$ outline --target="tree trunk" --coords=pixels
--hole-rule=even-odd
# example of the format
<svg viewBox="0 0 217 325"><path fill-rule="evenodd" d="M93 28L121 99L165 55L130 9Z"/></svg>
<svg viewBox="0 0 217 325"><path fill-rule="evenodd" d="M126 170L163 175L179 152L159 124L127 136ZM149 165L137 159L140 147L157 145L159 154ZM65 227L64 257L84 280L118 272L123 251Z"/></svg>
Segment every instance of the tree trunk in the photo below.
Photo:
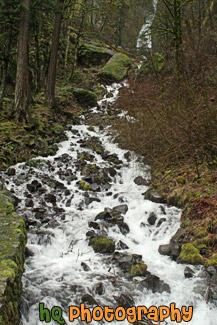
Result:
<svg viewBox="0 0 217 325"><path fill-rule="evenodd" d="M55 93L56 75L57 59L59 43L60 34L62 17L62 12L57 12L55 18L55 24L52 39L52 44L50 57L48 73L46 91L46 100L49 105L49 106L53 107L55 103ZM64 3L64 0L57 0L57 6L58 6L63 3Z"/></svg>
<svg viewBox="0 0 217 325"><path fill-rule="evenodd" d="M18 46L17 69L16 75L15 98L15 111L17 119L17 122L22 122L24 121L28 122L28 115L27 110L29 103L29 91L27 91L27 86L28 78L27 74L28 54L28 34L29 18L30 4L30 0L22 0L25 7L21 17L21 23L18 41Z"/></svg>

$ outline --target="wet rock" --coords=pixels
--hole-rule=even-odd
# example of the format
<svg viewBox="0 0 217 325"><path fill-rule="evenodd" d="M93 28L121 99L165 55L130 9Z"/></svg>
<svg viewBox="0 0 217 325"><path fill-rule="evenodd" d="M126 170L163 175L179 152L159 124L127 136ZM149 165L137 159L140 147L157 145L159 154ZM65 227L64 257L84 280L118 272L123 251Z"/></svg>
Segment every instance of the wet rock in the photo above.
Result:
<svg viewBox="0 0 217 325"><path fill-rule="evenodd" d="M91 238L92 238L96 237L96 233L92 230L91 230L86 233L86 237Z"/></svg>
<svg viewBox="0 0 217 325"><path fill-rule="evenodd" d="M125 204L126 205L121 205L117 206L112 209L112 215L114 214L118 215L116 214L126 214L128 210L128 206Z"/></svg>
<svg viewBox="0 0 217 325"><path fill-rule="evenodd" d="M166 292L170 293L171 291L169 285L167 284L163 281L157 276L156 275L148 274L144 280L142 281L142 285L146 288L150 290L154 293L158 292L159 293Z"/></svg>
<svg viewBox="0 0 217 325"><path fill-rule="evenodd" d="M7 170L6 174L9 176L15 176L16 174L16 169L12 167L11 167Z"/></svg>
<svg viewBox="0 0 217 325"><path fill-rule="evenodd" d="M86 272L90 271L90 267L84 262L82 262L81 265L84 271Z"/></svg>
<svg viewBox="0 0 217 325"><path fill-rule="evenodd" d="M101 212L95 217L95 221L100 220L107 220L112 218L111 214L107 211L106 210L102 212Z"/></svg>
<svg viewBox="0 0 217 325"><path fill-rule="evenodd" d="M124 222L119 223L117 224L122 234L125 235L129 233L130 231L129 226Z"/></svg>
<svg viewBox="0 0 217 325"><path fill-rule="evenodd" d="M53 203L51 204L56 204L56 196L53 194L50 193L46 195L45 194L45 198L46 202Z"/></svg>
<svg viewBox="0 0 217 325"><path fill-rule="evenodd" d="M90 305L98 305L97 301L89 294L86 294L82 296L81 300L82 302L87 304Z"/></svg>
<svg viewBox="0 0 217 325"><path fill-rule="evenodd" d="M166 221L166 218L160 218L160 219L157 224L157 227L160 227L162 223Z"/></svg>
<svg viewBox="0 0 217 325"><path fill-rule="evenodd" d="M102 236L103 237L95 237L90 239L89 244L91 247L92 245L93 250L97 253L109 254L114 252L115 248L115 243L107 238Z"/></svg>
<svg viewBox="0 0 217 325"><path fill-rule="evenodd" d="M113 167L110 167L108 170L109 175L112 177L116 176L117 172Z"/></svg>
<svg viewBox="0 0 217 325"><path fill-rule="evenodd" d="M143 177L139 176L135 178L134 181L136 185L143 186L148 186L148 182Z"/></svg>
<svg viewBox="0 0 217 325"><path fill-rule="evenodd" d="M100 191L100 187L97 183L93 183L91 186L91 190L94 192L99 192Z"/></svg>
<svg viewBox="0 0 217 325"><path fill-rule="evenodd" d="M88 198L85 198L85 204L88 205L92 203L93 202L101 202L101 200L97 198L90 197L86 197Z"/></svg>
<svg viewBox="0 0 217 325"><path fill-rule="evenodd" d="M141 261L137 264L135 264L131 265L131 268L130 273L131 277L141 276L145 276L147 273L147 265Z"/></svg>
<svg viewBox="0 0 217 325"><path fill-rule="evenodd" d="M122 294L118 297L117 298L115 297L116 300L119 307L120 306L126 308L128 308L134 306L135 304L133 297L128 293L126 294L128 295Z"/></svg>
<svg viewBox="0 0 217 325"><path fill-rule="evenodd" d="M33 207L34 205L34 203L32 199L27 199L25 202L25 206L28 207Z"/></svg>
<svg viewBox="0 0 217 325"><path fill-rule="evenodd" d="M199 250L192 245L192 244L189 243L187 244L182 245L181 252L177 260L178 263L186 263L195 265L198 264L203 264L204 262L203 258L200 254Z"/></svg>
<svg viewBox="0 0 217 325"><path fill-rule="evenodd" d="M25 249L25 255L26 257L30 257L34 256L34 254L31 249L30 250L27 246Z"/></svg>
<svg viewBox="0 0 217 325"><path fill-rule="evenodd" d="M88 223L89 227L92 228L99 230L100 228L99 224L96 222L91 221L91 222Z"/></svg>
<svg viewBox="0 0 217 325"><path fill-rule="evenodd" d="M97 283L95 288L96 294L101 295L103 295L105 291L105 288L103 283L102 282L98 282L100 283Z"/></svg>
<svg viewBox="0 0 217 325"><path fill-rule="evenodd" d="M216 268L212 266L208 266L206 269L207 272L212 276L216 274L217 273L217 269Z"/></svg>
<svg viewBox="0 0 217 325"><path fill-rule="evenodd" d="M165 245L160 245L158 249L158 252L162 255L170 256L171 254L172 249L171 244L167 244Z"/></svg>
<svg viewBox="0 0 217 325"><path fill-rule="evenodd" d="M49 179L45 179L46 184L53 189L66 190L67 190L64 184L54 179L47 178Z"/></svg>
<svg viewBox="0 0 217 325"><path fill-rule="evenodd" d="M29 192L34 193L38 191L40 187L41 188L42 187L41 182L40 184L37 180L33 180L31 184L27 184L26 186Z"/></svg>
<svg viewBox="0 0 217 325"><path fill-rule="evenodd" d="M130 151L127 151L124 155L124 157L128 162L129 160L131 156L131 155Z"/></svg>
<svg viewBox="0 0 217 325"><path fill-rule="evenodd" d="M129 249L129 248L126 244L121 241L119 241L116 248L118 250L122 250Z"/></svg>
<svg viewBox="0 0 217 325"><path fill-rule="evenodd" d="M192 278L193 277L195 273L191 268L187 266L184 271L184 274L185 278Z"/></svg>
<svg viewBox="0 0 217 325"><path fill-rule="evenodd" d="M68 196L72 193L68 190L66 190L64 194L66 195L64 196Z"/></svg>
<svg viewBox="0 0 217 325"><path fill-rule="evenodd" d="M149 216L147 220L150 225L154 225L157 219L157 217L155 213L153 212L152 211L149 215Z"/></svg>
<svg viewBox="0 0 217 325"><path fill-rule="evenodd" d="M160 205L159 207L161 211L162 214L166 215L166 212L164 206Z"/></svg>
<svg viewBox="0 0 217 325"><path fill-rule="evenodd" d="M166 203L166 199L165 197L161 195L157 192L151 189L147 190L144 194L144 198L153 202L158 203L164 203L164 204Z"/></svg>

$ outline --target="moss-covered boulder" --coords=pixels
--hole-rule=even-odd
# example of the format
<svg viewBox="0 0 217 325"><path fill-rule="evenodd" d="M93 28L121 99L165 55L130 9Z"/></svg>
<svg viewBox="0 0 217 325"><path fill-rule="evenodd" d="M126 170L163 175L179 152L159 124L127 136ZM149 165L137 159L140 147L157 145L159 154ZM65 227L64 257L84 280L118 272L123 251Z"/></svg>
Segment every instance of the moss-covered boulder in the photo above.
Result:
<svg viewBox="0 0 217 325"><path fill-rule="evenodd" d="M82 64L89 66L95 66L104 65L113 55L112 51L103 47L97 46L93 44L89 43L85 43L81 44L78 50L78 61Z"/></svg>
<svg viewBox="0 0 217 325"><path fill-rule="evenodd" d="M200 254L198 249L191 244L189 243L187 244L182 245L181 252L178 258L178 262L183 263L194 264L192 265L200 264L204 264L204 262L203 258Z"/></svg>
<svg viewBox="0 0 217 325"><path fill-rule="evenodd" d="M12 200L5 190L1 190L0 193L0 324L3 325L13 324L17 325L20 324L19 315L19 303L22 286L21 278L23 273L25 256L26 232L24 220L15 213Z"/></svg>
<svg viewBox="0 0 217 325"><path fill-rule="evenodd" d="M87 89L77 88L68 88L68 91L72 93L77 102L81 105L89 107L93 107L97 106L97 96L94 92L86 90Z"/></svg>
<svg viewBox="0 0 217 325"><path fill-rule="evenodd" d="M98 76L101 80L108 83L115 82L120 82L126 75L128 70L131 66L131 61L128 56L127 56L123 54L115 54L100 71L99 70Z"/></svg>
<svg viewBox="0 0 217 325"><path fill-rule="evenodd" d="M145 276L146 274L147 269L147 265L142 262L138 262L140 263L131 266L131 269L130 274L132 277L139 276Z"/></svg>
<svg viewBox="0 0 217 325"><path fill-rule="evenodd" d="M213 267L217 268L217 254L213 254L205 263L205 264L206 267L211 266L215 266Z"/></svg>
<svg viewBox="0 0 217 325"><path fill-rule="evenodd" d="M97 237L91 238L89 243L92 247L96 253L104 253L106 254L113 253L115 249L115 243L107 238L102 236L103 237Z"/></svg>

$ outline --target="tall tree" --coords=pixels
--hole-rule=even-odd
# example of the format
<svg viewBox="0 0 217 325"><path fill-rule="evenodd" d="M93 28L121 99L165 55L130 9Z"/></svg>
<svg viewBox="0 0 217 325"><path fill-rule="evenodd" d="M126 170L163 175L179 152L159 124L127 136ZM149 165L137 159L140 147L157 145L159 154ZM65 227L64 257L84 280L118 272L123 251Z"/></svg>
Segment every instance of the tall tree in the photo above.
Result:
<svg viewBox="0 0 217 325"><path fill-rule="evenodd" d="M28 34L29 20L30 4L30 0L23 0L23 10L21 18L21 22L18 41L17 58L16 86L15 87L15 108L17 120L19 123L24 121L28 122L28 108L30 96L29 90L27 64L28 66Z"/></svg>
<svg viewBox="0 0 217 325"><path fill-rule="evenodd" d="M49 65L47 81L46 89L46 93L45 95L47 103L52 107L54 106L55 102L55 92L56 76L57 62L59 43L61 25L63 14L61 6L62 5L64 4L64 0L57 0L57 7L55 17L55 22L52 39L52 45L51 49Z"/></svg>

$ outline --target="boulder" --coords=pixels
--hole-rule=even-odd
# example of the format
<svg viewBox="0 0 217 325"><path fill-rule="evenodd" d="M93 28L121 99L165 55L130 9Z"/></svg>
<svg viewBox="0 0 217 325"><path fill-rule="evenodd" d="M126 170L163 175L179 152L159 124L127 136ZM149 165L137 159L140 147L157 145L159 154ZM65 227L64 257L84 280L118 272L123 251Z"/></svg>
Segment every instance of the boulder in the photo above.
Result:
<svg viewBox="0 0 217 325"><path fill-rule="evenodd" d="M157 219L157 217L155 213L153 212L151 212L148 218L148 222L150 225L154 225Z"/></svg>
<svg viewBox="0 0 217 325"><path fill-rule="evenodd" d="M90 239L89 244L93 248L96 253L102 253L106 254L113 253L115 249L115 243L111 240L105 237L95 237Z"/></svg>
<svg viewBox="0 0 217 325"><path fill-rule="evenodd" d="M96 66L105 64L113 55L113 54L110 50L103 47L100 47L93 44L88 43L84 43L80 45L78 51L78 61L83 64L89 66Z"/></svg>
<svg viewBox="0 0 217 325"><path fill-rule="evenodd" d="M161 195L157 192L152 189L147 190L144 194L144 198L153 202L158 203L166 203L166 199L165 197Z"/></svg>
<svg viewBox="0 0 217 325"><path fill-rule="evenodd" d="M101 80L107 83L118 82L119 82L124 79L125 75L126 77L127 72L131 65L131 61L128 56L127 56L123 54L115 54L100 71L99 70L98 76Z"/></svg>
<svg viewBox="0 0 217 325"><path fill-rule="evenodd" d="M186 263L195 265L198 264L204 264L204 262L203 258L200 254L198 249L193 246L193 245L189 243L187 244L182 245L181 252L178 258L177 262L182 263Z"/></svg>
<svg viewBox="0 0 217 325"><path fill-rule="evenodd" d="M90 91L80 88L71 88L67 90L70 92L71 92L79 104L83 105L87 107L93 107L97 106L97 96L94 92Z"/></svg>
<svg viewBox="0 0 217 325"><path fill-rule="evenodd" d="M171 293L169 285L167 284L163 281L157 276L156 275L148 274L144 280L142 282L143 286L150 290L154 293L159 292L159 293L166 292Z"/></svg>

